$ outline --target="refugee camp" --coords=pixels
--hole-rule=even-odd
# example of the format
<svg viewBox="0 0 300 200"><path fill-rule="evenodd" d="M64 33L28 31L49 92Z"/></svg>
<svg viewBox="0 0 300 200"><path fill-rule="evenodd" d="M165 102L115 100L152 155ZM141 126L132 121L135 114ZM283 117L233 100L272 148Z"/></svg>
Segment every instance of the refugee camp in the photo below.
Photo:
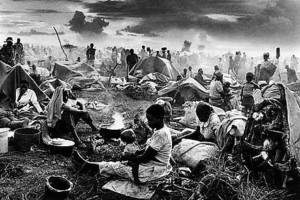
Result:
<svg viewBox="0 0 300 200"><path fill-rule="evenodd" d="M1 0L0 5L0 200L216 200L299 200L300 196L300 82L300 20L299 15L300 1L292 0L130 0Z"/></svg>

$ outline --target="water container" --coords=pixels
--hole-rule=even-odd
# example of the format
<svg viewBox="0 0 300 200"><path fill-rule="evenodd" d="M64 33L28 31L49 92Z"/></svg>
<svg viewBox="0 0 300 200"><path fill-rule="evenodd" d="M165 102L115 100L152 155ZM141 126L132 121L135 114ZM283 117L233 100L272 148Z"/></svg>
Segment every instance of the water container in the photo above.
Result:
<svg viewBox="0 0 300 200"><path fill-rule="evenodd" d="M8 131L11 129L7 128L0 128L0 153L4 153L8 152Z"/></svg>
<svg viewBox="0 0 300 200"><path fill-rule="evenodd" d="M16 150L24 152L26 152L30 151L32 145L35 144L39 144L40 142L40 131L36 129L30 128L20 128L15 130L14 138L14 142Z"/></svg>

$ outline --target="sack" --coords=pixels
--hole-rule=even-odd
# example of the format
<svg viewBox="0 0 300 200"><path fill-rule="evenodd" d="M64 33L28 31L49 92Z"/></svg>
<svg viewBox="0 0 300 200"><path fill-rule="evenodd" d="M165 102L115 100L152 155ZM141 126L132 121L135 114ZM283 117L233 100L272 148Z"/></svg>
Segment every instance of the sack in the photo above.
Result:
<svg viewBox="0 0 300 200"><path fill-rule="evenodd" d="M172 156L176 162L183 164L185 166L192 168L192 169L196 167L200 161L213 157L217 156L219 152L219 150L216 144L209 142L201 142L194 140L187 139L183 139L182 142L175 146L172 151Z"/></svg>

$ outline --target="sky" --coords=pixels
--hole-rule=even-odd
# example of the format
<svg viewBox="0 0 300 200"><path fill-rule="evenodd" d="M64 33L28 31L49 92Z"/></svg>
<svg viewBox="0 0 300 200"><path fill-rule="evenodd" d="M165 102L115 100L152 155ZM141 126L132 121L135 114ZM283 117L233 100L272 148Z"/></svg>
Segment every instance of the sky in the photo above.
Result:
<svg viewBox="0 0 300 200"><path fill-rule="evenodd" d="M4 41L7 36L21 37L23 42L51 45L59 45L53 30L53 25L60 32L63 43L68 43L85 46L91 42L95 43L96 47L115 46L125 46L131 48L138 48L143 45L158 49L165 46L172 50L180 50L184 40L192 41L192 50L198 50L198 45L205 45L205 51L220 53L240 51L245 51L257 55L267 51L274 55L276 47L281 47L282 53L300 55L300 18L298 13L300 9L300 0L294 0L112 0L108 1L102 0L0 0L0 38ZM84 13L88 22L97 17L103 17L109 24L101 34L90 33L76 33L70 30L68 25L76 10Z"/></svg>

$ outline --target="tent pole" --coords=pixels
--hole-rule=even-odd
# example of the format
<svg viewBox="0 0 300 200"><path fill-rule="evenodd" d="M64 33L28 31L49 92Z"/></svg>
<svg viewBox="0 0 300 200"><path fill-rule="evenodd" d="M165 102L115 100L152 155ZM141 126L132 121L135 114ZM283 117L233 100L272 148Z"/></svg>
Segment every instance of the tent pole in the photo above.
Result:
<svg viewBox="0 0 300 200"><path fill-rule="evenodd" d="M60 46L66 58L66 62L68 59L67 54L65 52L62 46L61 41L59 37L59 35L55 27L53 27L56 33Z"/></svg>

